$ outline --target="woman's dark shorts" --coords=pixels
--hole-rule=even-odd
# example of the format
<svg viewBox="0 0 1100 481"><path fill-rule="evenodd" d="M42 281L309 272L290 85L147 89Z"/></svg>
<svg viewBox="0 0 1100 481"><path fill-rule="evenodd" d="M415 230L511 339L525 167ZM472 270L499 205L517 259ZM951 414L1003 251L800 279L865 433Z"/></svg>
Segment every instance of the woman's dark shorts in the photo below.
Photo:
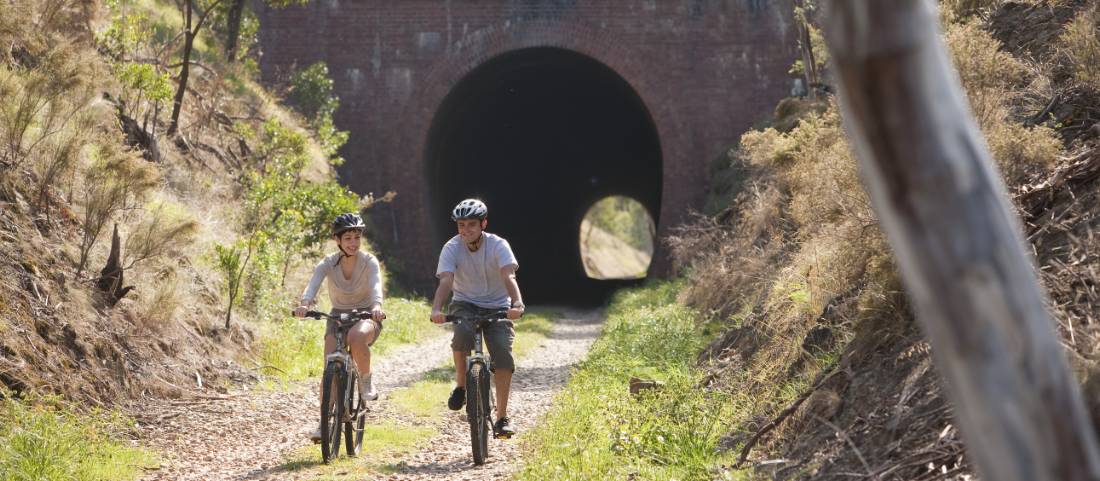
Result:
<svg viewBox="0 0 1100 481"><path fill-rule="evenodd" d="M379 338L382 328L382 324L372 319L366 319L359 322L372 322L375 326L375 336L368 345L369 348ZM326 324L325 334L326 338L330 336L335 338L336 332L336 321L329 319ZM352 310L332 309L329 314L331 316L337 316L342 313L351 313Z"/></svg>
<svg viewBox="0 0 1100 481"><path fill-rule="evenodd" d="M515 372L515 367L512 352L512 347L515 336L513 320L503 319L492 323L484 330L484 337L491 359L491 370L503 369ZM453 351L469 352L474 349L474 329L472 323L466 322L460 322L454 324L454 336L451 344ZM467 302L458 301L450 303L449 314L461 317L480 317L499 312L503 309L486 309Z"/></svg>

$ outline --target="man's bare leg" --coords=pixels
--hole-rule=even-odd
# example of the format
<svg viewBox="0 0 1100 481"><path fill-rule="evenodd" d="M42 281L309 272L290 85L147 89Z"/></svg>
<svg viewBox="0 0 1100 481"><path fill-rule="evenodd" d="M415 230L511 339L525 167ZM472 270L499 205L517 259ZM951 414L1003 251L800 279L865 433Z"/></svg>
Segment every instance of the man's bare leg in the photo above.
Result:
<svg viewBox="0 0 1100 481"><path fill-rule="evenodd" d="M510 386L513 373L511 370L497 369L494 376L496 385L496 404L497 418L507 417L507 408L510 390Z"/></svg>
<svg viewBox="0 0 1100 481"><path fill-rule="evenodd" d="M466 384L465 380L466 376L466 360L468 356L468 353L463 351L454 351L453 354L454 358L456 375L455 377L456 387L465 388Z"/></svg>

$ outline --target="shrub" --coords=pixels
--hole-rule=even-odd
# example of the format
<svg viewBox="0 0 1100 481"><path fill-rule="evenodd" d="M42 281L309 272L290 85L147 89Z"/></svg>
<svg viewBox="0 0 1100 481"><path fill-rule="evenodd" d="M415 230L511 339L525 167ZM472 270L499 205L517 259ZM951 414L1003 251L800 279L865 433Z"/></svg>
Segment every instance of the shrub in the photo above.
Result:
<svg viewBox="0 0 1100 481"><path fill-rule="evenodd" d="M100 236L105 226L121 211L134 208L137 201L141 200L148 191L157 185L158 181L157 171L149 164L129 151L123 150L115 139L103 139L106 140L94 148L92 163L85 168L81 188L80 200L83 208L80 218L83 229L78 266L78 273L86 268L89 252Z"/></svg>
<svg viewBox="0 0 1100 481"><path fill-rule="evenodd" d="M141 262L161 256L174 256L185 247L189 246L198 230L198 224L183 206L162 201L158 201L146 206L144 215L139 222L130 232L125 243L123 266L126 270Z"/></svg>
<svg viewBox="0 0 1100 481"><path fill-rule="evenodd" d="M290 97L292 104L309 120L309 124L317 134L319 143L333 165L342 165L343 159L337 156L338 149L346 143L348 138L348 132L336 130L333 117L339 106L339 101L334 92L333 81L329 76L327 65L323 62L316 62L308 67L292 74Z"/></svg>
<svg viewBox="0 0 1100 481"><path fill-rule="evenodd" d="M1068 63L1072 68L1074 80L1078 83L1094 90L1100 91L1100 7L1094 5L1081 11L1069 22L1065 25L1064 30L1059 39L1061 49Z"/></svg>
<svg viewBox="0 0 1100 481"><path fill-rule="evenodd" d="M983 133L992 155L1003 177L1010 187L1023 184L1031 175L1051 167L1061 146L1051 129L1044 127L1026 128L1013 118L1012 106L1022 102L1023 90L1031 80L1029 72L1021 62L1001 49L1001 44L974 21L948 24L944 37L957 69L979 127Z"/></svg>
<svg viewBox="0 0 1100 481"><path fill-rule="evenodd" d="M0 163L21 164L48 140L61 132L93 98L94 84L97 74L92 63L83 58L84 51L62 44L46 53L35 67L22 70L11 70L0 67L0 98L4 99L0 106Z"/></svg>

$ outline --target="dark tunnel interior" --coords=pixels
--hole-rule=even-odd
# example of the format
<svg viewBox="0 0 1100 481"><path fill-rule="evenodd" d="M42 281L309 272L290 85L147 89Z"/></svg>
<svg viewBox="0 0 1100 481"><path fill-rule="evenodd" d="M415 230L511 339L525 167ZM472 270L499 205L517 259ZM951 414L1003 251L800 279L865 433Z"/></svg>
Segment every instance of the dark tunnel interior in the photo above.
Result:
<svg viewBox="0 0 1100 481"><path fill-rule="evenodd" d="M659 139L648 110L628 83L611 69L586 55L563 49L539 47L513 51L490 59L466 75L450 92L433 119L426 150L427 192L432 222L429 230L439 247L457 232L449 216L452 206L466 197L481 197L489 207L488 231L504 236L511 244L520 264L519 283L527 304L591 305L603 302L614 288L639 281L599 280L587 278L581 259L579 242L580 224L589 206L609 194L631 197L643 204L657 223L661 199L662 163Z"/></svg>

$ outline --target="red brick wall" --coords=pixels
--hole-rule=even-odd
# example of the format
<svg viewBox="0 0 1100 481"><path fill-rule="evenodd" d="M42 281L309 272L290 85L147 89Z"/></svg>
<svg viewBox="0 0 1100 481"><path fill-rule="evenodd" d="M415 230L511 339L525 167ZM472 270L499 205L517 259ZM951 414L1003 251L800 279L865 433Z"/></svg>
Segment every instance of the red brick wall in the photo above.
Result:
<svg viewBox="0 0 1100 481"><path fill-rule="evenodd" d="M448 213L427 212L423 168L425 143L433 114L450 89L467 73L490 57L519 48L546 46L569 49L599 60L623 77L645 102L660 136L664 169L660 234L684 220L691 209L701 208L707 180L706 166L752 125L769 115L774 105L790 88L790 77L786 72L797 55L791 0L316 0L304 7L276 10L260 8L263 79L271 82L295 67L326 60L342 104L336 116L337 127L351 132L341 176L358 193L398 191L392 214L379 219L400 239L397 253L415 284L425 284L432 276L439 247L426 235L429 217ZM665 263L659 252L658 266Z"/></svg>

